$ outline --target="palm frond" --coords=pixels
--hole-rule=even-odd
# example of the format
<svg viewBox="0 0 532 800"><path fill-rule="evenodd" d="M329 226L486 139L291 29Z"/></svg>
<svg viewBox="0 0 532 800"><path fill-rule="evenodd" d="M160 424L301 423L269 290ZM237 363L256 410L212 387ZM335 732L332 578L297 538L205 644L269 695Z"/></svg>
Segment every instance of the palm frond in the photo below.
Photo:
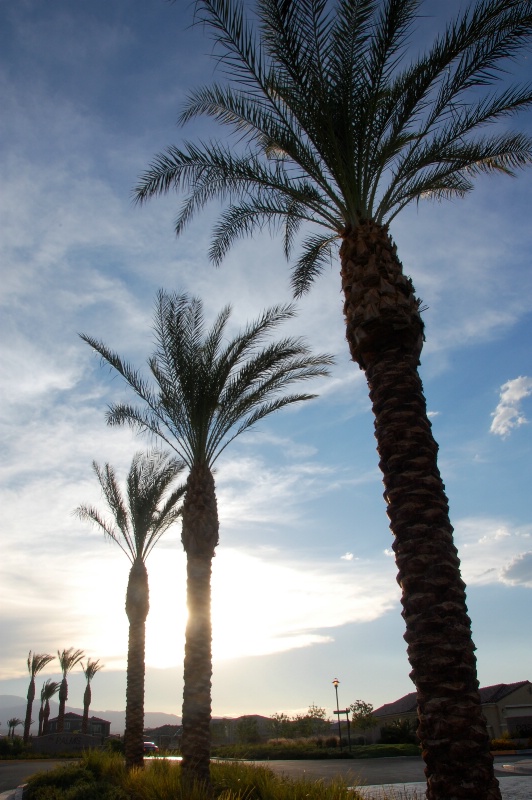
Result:
<svg viewBox="0 0 532 800"><path fill-rule="evenodd" d="M323 270L325 264L331 261L331 251L334 242L338 240L338 235L322 234L314 234L307 237L304 241L301 248L302 252L294 267L292 274L291 283L293 291L295 297L300 297L309 290L313 281Z"/></svg>
<svg viewBox="0 0 532 800"><path fill-rule="evenodd" d="M104 665L99 663L99 659L95 660L88 658L87 662L85 665L81 661L81 666L86 678L88 684L92 680L98 671L104 668Z"/></svg>

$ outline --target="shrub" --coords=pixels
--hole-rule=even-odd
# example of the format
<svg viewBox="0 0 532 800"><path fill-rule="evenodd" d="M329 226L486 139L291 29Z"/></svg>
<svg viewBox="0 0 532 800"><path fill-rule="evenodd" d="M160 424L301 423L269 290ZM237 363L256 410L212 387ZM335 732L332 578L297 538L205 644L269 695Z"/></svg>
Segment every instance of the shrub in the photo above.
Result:
<svg viewBox="0 0 532 800"><path fill-rule="evenodd" d="M517 749L518 745L511 739L506 737L500 737L502 738L492 739L491 742L491 750L512 750Z"/></svg>

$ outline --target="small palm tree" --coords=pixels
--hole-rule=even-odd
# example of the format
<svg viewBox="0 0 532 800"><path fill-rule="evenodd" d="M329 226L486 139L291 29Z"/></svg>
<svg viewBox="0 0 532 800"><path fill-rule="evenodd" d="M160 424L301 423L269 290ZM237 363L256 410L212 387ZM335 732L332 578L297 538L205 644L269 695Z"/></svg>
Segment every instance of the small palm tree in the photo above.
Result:
<svg viewBox="0 0 532 800"><path fill-rule="evenodd" d="M156 450L145 454L138 452L133 458L127 477L127 500L123 495L112 467L107 463L103 469L94 461L93 468L101 487L107 506L113 517L112 523L104 518L96 508L82 504L75 512L81 519L96 524L101 531L123 551L131 563L126 596L126 612L129 622L129 632L127 666L125 738L125 755L127 769L143 766L144 691L145 685L145 629L149 606L149 589L146 559L164 533L181 515L180 501L185 491L184 486L171 487L183 468L182 461ZM89 679L86 671L87 681L86 697L89 689Z"/></svg>
<svg viewBox="0 0 532 800"><path fill-rule="evenodd" d="M82 661L81 663L82 669L85 675L86 681L86 686L83 699L84 707L82 725L82 734L88 734L88 717L91 700L91 682L97 672L102 669L104 665L99 664L99 660L94 661L89 658L85 666Z"/></svg>
<svg viewBox="0 0 532 800"><path fill-rule="evenodd" d="M437 463L437 451L418 369L424 338L424 324L412 281L405 275L387 226L404 207L425 198L458 198L472 191L477 175L510 174L532 162L532 137L508 129L507 120L532 105L531 84L490 89L507 75L508 64L532 38L532 8L529 0L477 0L440 31L426 53L416 53L409 40L423 4L416 0L196 0L197 15L216 41L229 81L193 91L181 117L183 123L205 113L223 125L223 140L168 148L143 175L135 192L139 202L174 188L186 194L175 230L180 233L194 214L213 198L228 203L214 229L211 257L218 264L236 239L266 225L283 227L285 255L290 256L300 231L304 234L291 279L296 297L307 291L339 244L346 334L352 358L366 374L375 417L375 429L402 596L408 651L418 698L419 735L427 764L428 800L459 796L460 786L474 785L468 800L500 798L489 749L489 736L481 709L471 627L444 487ZM236 140L227 141L227 128Z"/></svg>
<svg viewBox="0 0 532 800"><path fill-rule="evenodd" d="M20 718L13 717L8 720L8 738L10 735L13 740L14 738L15 728L20 725L24 723Z"/></svg>
<svg viewBox="0 0 532 800"><path fill-rule="evenodd" d="M64 731L64 724L65 708L68 697L68 690L67 675L81 660L85 655L83 651L79 649L69 648L62 651L58 651L58 657L63 677L60 685L59 694L59 709L57 721L57 732L60 733Z"/></svg>
<svg viewBox="0 0 532 800"><path fill-rule="evenodd" d="M189 469L183 512L182 541L187 557L187 594L188 616L186 629L181 751L183 780L209 783L212 657L211 596L211 562L220 537L213 468L218 458L233 439L270 414L290 404L310 399L315 395L282 393L293 383L325 375L332 359L328 356L313 356L301 339L287 338L260 348L265 337L283 321L295 316L292 306L273 307L233 339L227 338L226 327L231 313L228 306L219 314L210 330L205 330L202 301L184 294L169 294L159 292L155 317L156 352L148 361L155 388L103 344L87 336L82 336L129 384L143 404L140 408L120 404L112 406L108 414L109 425L127 424L162 439L177 452Z"/></svg>
<svg viewBox="0 0 532 800"><path fill-rule="evenodd" d="M30 682L27 693L27 705L24 726L23 740L26 744L29 738L31 722L32 709L36 691L35 684L35 677L48 663L54 659L54 655L33 653L30 649L27 660L27 666L30 677Z"/></svg>
<svg viewBox="0 0 532 800"><path fill-rule="evenodd" d="M48 722L50 714L50 708L49 701L59 690L60 686L60 682L56 682L49 679L42 686L40 697L41 703L39 713L39 721L38 736L45 735L48 731Z"/></svg>

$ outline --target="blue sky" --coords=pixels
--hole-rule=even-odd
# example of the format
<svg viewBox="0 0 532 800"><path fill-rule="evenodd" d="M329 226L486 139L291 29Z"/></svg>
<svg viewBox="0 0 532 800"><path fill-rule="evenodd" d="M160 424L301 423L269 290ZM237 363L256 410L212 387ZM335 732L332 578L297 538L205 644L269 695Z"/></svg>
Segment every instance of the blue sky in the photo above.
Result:
<svg viewBox="0 0 532 800"><path fill-rule="evenodd" d="M110 461L123 476L135 451L149 446L127 431L105 427L106 403L130 396L77 336L80 331L97 337L141 367L152 349L151 322L156 290L185 290L202 297L210 321L226 302L232 302L234 331L270 305L289 300L289 273L279 240L266 235L237 244L219 270L208 264L209 231L217 209L207 209L177 241L172 230L178 201L172 196L138 208L131 203L131 188L156 152L185 138L214 133L205 121L179 131L174 124L187 91L212 79L211 42L190 25L193 13L189 1L139 0L20 0L0 2L1 358L1 458L2 556L0 563L0 693L25 695L27 651L50 652L77 646L107 665L93 680L93 708L124 708L127 622L123 608L129 563L120 551L71 515L79 503L102 503L90 463ZM332 378L316 382L317 400L274 416L227 449L216 474L222 536L213 575L214 639L213 714L300 712L313 702L332 712L336 676L342 706L361 698L377 707L412 690L393 558L364 375L349 360L343 328L338 264L333 263L298 306L299 315L283 332L306 335L316 350L337 354ZM532 388L531 172L516 178L481 179L473 195L460 202L407 208L391 227L404 265L424 302L427 339L421 369L468 592L481 685L531 678L529 634L532 591L532 517L530 507ZM148 622L146 709L181 713L185 563L178 530L170 532L150 558L151 610ZM426 2L423 31L441 28L439 3ZM519 80L531 80L531 55L524 55L510 68ZM69 704L82 705L82 674L71 677ZM532 114L515 120L514 127L532 134ZM462 6L448 1L445 15ZM58 674L52 661L44 677Z"/></svg>

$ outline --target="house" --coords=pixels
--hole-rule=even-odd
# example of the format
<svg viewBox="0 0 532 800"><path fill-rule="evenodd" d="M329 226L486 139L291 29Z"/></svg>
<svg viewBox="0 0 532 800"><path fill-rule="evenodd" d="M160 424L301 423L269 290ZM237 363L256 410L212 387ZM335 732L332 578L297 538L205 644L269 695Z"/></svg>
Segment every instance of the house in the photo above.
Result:
<svg viewBox="0 0 532 800"><path fill-rule="evenodd" d="M88 718L88 734L105 738L110 735L110 730L111 722L93 716ZM82 729L83 716L73 712L66 712L64 716L64 733L80 733ZM53 734L57 734L57 726L58 716L49 720L48 725L48 733Z"/></svg>
<svg viewBox="0 0 532 800"><path fill-rule="evenodd" d="M529 680L508 684L498 684L480 689L480 697L483 712L487 722L489 736L493 739L506 735L517 737L528 737L532 735L532 685ZM417 718L417 710L416 693L412 692L394 702L386 704L374 710L373 715L377 720L377 725L366 733L366 738L372 742L378 741L382 728L400 720L411 720L415 722Z"/></svg>

